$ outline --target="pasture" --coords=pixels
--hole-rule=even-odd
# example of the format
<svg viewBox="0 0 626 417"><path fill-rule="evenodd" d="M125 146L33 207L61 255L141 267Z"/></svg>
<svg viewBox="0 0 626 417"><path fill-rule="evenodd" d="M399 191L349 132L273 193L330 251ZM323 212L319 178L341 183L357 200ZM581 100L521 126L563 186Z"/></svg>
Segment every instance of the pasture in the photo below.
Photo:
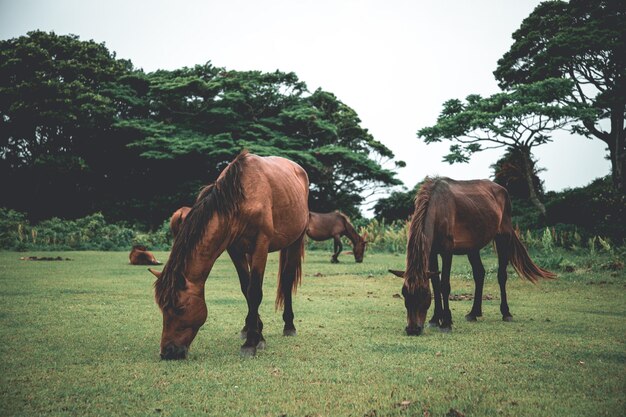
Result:
<svg viewBox="0 0 626 417"><path fill-rule="evenodd" d="M128 265L128 252L42 252L29 255L69 257L71 261L46 262L20 261L21 253L0 251L0 415L106 415L325 416L572 416L623 415L626 410L626 278L623 270L616 272L577 268L571 273L559 272L559 279L534 285L520 280L510 268L509 303L515 321L506 324L500 317L495 255L483 257L487 275L484 293L495 298L483 302L483 316L476 324L464 321L472 301L451 301L454 324L450 335L428 328L421 337L405 336L406 315L400 292L401 281L387 272L388 268L404 268L404 256L367 253L363 264L355 264L352 256L342 255L340 264L331 264L329 252L314 251L306 253L303 284L293 302L298 334L295 338L282 337L282 316L274 311L278 254L269 255L261 312L268 347L250 360L239 357L239 334L247 309L229 256L220 257L206 284L209 316L192 345L187 361L160 361L158 347L163 319L153 299L153 278L144 267ZM455 256L452 268L452 295L474 292L467 258ZM157 259L167 260L167 252L155 252Z"/></svg>

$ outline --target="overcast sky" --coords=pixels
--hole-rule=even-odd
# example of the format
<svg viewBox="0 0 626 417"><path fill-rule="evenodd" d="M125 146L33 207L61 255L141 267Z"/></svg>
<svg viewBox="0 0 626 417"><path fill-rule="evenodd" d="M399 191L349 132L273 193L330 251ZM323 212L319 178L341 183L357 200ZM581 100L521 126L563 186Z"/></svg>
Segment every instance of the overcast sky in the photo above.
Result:
<svg viewBox="0 0 626 417"><path fill-rule="evenodd" d="M504 151L497 150L475 155L470 163L450 165L441 161L450 144L423 145L416 137L417 129L434 124L443 102L451 98L463 98L472 93L489 95L499 91L492 73L498 60L512 43L511 35L539 2L531 0L451 0L425 1L303 0L151 1L111 0L94 2L83 0L0 0L0 39L6 39L23 35L34 29L79 35L81 39L102 42L119 57L132 60L135 66L148 71L179 68L212 61L214 65L237 70L294 71L312 92L319 87L336 94L338 98L356 110L366 128L408 165L397 173L407 186L411 187L425 176L438 174L460 179L491 177L490 166ZM555 134L553 143L537 148L535 155L547 171L540 174L548 191L585 185L595 178L609 174L604 143L560 132Z"/></svg>

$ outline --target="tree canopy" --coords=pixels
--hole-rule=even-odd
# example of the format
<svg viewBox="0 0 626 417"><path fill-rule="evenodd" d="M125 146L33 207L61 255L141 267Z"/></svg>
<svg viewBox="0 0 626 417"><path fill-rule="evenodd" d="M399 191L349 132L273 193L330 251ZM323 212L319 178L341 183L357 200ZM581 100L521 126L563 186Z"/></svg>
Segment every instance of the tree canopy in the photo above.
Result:
<svg viewBox="0 0 626 417"><path fill-rule="evenodd" d="M73 217L101 210L111 219L139 222L156 226L178 206L191 204L201 186L214 180L227 163L245 148L257 154L284 156L301 164L308 172L311 183L310 207L317 211L343 210L352 215L358 215L358 206L367 196L382 187L401 184L392 168L404 164L394 160L393 153L363 128L356 112L330 92L318 90L311 93L295 73L226 70L208 63L169 71L161 70L149 73L134 69L131 62L118 59L102 44L44 32L30 32L27 36L0 42L0 172L10 178L10 185L5 186L0 205L27 211L35 220L52 216Z"/></svg>
<svg viewBox="0 0 626 417"><path fill-rule="evenodd" d="M514 43L498 62L498 67L494 73L501 87L507 89L516 88L520 84L527 84L551 78L564 78L572 81L571 88L562 99L565 103L588 105L597 110L593 118L581 118L573 130L588 137L598 138L607 144L612 167L613 186L623 191L626 183L626 127L624 122L626 115L626 2L619 0L572 0L566 3L562 1L547 1L540 4L522 23L520 27L513 35ZM604 130L607 123L610 130Z"/></svg>
<svg viewBox="0 0 626 417"><path fill-rule="evenodd" d="M446 101L435 125L419 129L418 134L427 144L444 140L451 140L450 152L443 159L450 163L467 162L473 153L489 149L503 148L516 150L522 157L524 163L523 172L529 186L531 200L543 215L545 210L534 190L532 182L532 148L550 142L549 132L566 126L573 118L586 119L593 116L593 111L581 105L559 103L560 99L570 90L571 81L553 78L526 85L520 85L514 90L498 93L486 98L476 95L469 95L465 101L454 99Z"/></svg>

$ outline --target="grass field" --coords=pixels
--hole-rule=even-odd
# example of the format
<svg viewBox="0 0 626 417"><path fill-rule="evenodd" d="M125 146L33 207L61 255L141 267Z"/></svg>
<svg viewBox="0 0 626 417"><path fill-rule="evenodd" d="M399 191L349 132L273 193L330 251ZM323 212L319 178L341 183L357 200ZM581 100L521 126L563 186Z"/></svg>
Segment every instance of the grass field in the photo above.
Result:
<svg viewBox="0 0 626 417"><path fill-rule="evenodd" d="M127 253L109 252L27 253L31 255L70 257L72 261L58 262L19 261L20 253L0 251L0 415L186 415L241 416L438 416L442 415L491 416L617 416L626 414L626 278L624 272L592 271L581 268L560 275L559 280L534 286L510 274L508 299L515 322L501 322L494 256L484 257L488 276L485 291L496 299L484 302L484 317L476 323L467 323L463 316L471 308L471 301L451 301L454 323L453 333L446 334L430 328L420 337L405 337L405 308L398 295L402 282L385 271L389 268L403 268L404 256L368 253L363 264L356 264L345 254L340 265L329 264L329 253L307 252L304 269L305 277L294 304L298 337L282 337L282 317L273 310L276 283L277 255L270 255L261 308L268 348L252 359L239 358L239 334L247 311L233 267L226 256L219 259L207 283L208 319L191 346L189 359L182 361L159 361L161 315L153 300L152 277L144 267L128 266ZM467 258L454 257L452 288L454 295L474 291ZM156 253L157 258L165 260L167 253Z"/></svg>

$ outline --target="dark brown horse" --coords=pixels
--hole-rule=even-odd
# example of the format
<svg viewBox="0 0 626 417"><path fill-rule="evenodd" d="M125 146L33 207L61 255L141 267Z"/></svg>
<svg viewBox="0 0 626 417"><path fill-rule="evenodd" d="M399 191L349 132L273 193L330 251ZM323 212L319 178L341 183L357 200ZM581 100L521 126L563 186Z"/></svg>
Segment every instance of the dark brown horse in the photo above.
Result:
<svg viewBox="0 0 626 417"><path fill-rule="evenodd" d="M170 221L170 230L174 238L176 237L180 228L182 223L190 211L191 207L183 206L176 210L172 215Z"/></svg>
<svg viewBox="0 0 626 417"><path fill-rule="evenodd" d="M163 315L163 327L160 348L162 359L181 359L186 357L189 347L207 316L204 287L207 278L217 258L227 250L238 274L242 291L247 301L248 312L242 332L247 339L241 348L242 355L255 355L257 348L264 348L263 325L258 313L263 294L262 287L268 252L280 250L279 279L276 300L276 308L284 307L283 317L285 324L283 334L289 336L297 333L293 322L292 295L301 279L301 262L303 254L303 241L308 221L308 176L299 165L281 157L261 157L243 152L225 168L215 183L204 188L182 224L174 243L169 259L162 273L152 271L157 277L155 284L155 297Z"/></svg>
<svg viewBox="0 0 626 417"><path fill-rule="evenodd" d="M474 321L482 315L482 296L485 272L478 251L494 239L498 255L498 279L501 295L500 310L504 321L512 320L506 296L507 266L510 261L520 277L524 277L534 283L541 279L552 279L556 275L535 265L514 231L511 221L511 205L506 189L488 180L457 181L446 178L427 178L416 197L415 209L410 226L407 248L406 271L390 271L404 278L403 292L407 314L407 335L419 335L422 331L431 299L429 281L432 281L435 304L434 314L429 324L438 326L444 331L451 330L452 318L448 303L450 291L450 276L452 257L455 253L467 255L471 265L475 282L475 295L472 309L466 316L467 321ZM442 256L441 280L439 274L437 254Z"/></svg>
<svg viewBox="0 0 626 417"><path fill-rule="evenodd" d="M161 265L162 263L157 260L152 253L148 251L146 247L142 245L134 245L129 255L130 264L135 265Z"/></svg>
<svg viewBox="0 0 626 417"><path fill-rule="evenodd" d="M363 260L365 249L367 243L365 239L360 236L350 222L347 216L337 211L329 213L322 213L310 212L309 224L306 233L312 239L318 241L323 241L333 238L334 242L334 252L330 262L334 263L338 263L338 257L343 247L341 241L341 236L345 236L353 243L353 254L357 263L361 263Z"/></svg>

